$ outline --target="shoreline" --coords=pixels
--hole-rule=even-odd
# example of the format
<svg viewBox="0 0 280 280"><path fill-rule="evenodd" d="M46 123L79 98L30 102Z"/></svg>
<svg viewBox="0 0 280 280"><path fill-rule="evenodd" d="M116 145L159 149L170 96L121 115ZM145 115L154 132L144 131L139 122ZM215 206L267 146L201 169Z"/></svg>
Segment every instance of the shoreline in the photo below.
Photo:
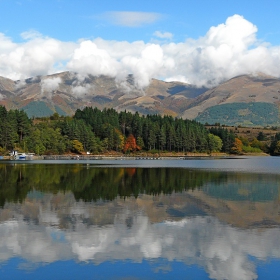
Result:
<svg viewBox="0 0 280 280"><path fill-rule="evenodd" d="M112 153L114 154L108 153L103 153L105 154L83 155L72 154L58 155L41 155L39 156L35 155L31 158L25 159L21 159L19 161L32 160L172 160L172 159L176 160L181 159L181 160L194 159L217 159L221 158L230 159L238 158L246 156L270 156L269 154L261 153L252 153L236 155L235 154L217 153L208 154L206 153L158 153L154 154L148 153L139 153L126 155L122 154ZM3 156L3 160L15 160L8 156ZM18 161L20 159L15 159Z"/></svg>

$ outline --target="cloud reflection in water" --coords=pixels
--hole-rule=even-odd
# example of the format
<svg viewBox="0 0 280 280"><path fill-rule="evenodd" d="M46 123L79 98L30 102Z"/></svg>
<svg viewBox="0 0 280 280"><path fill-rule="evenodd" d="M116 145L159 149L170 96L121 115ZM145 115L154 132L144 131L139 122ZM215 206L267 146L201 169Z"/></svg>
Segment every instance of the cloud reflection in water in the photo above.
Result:
<svg viewBox="0 0 280 280"><path fill-rule="evenodd" d="M255 265L250 256L264 261L271 258L280 258L280 228L252 229L241 229L222 222L213 216L197 216L178 218L167 216L161 221L153 221L142 202L153 198L149 196L141 196L137 198L118 199L114 201L101 204L76 201L71 193L53 195L49 194L44 196L44 203L39 200L30 200L20 204L7 203L4 208L0 210L2 219L0 226L0 261L4 262L16 256L33 263L50 263L62 260L90 261L97 264L107 261L121 261L130 260L134 262L140 262L147 260L165 259L169 261L180 261L188 265L194 264L204 267L210 278L219 279L252 279L257 278ZM51 203L59 198L62 203L61 208L55 208ZM25 211L27 203L34 212L32 217ZM170 199L176 198L176 194L171 194ZM101 222L104 217L107 223ZM107 209L104 213L102 209ZM4 216L8 217L5 221Z"/></svg>

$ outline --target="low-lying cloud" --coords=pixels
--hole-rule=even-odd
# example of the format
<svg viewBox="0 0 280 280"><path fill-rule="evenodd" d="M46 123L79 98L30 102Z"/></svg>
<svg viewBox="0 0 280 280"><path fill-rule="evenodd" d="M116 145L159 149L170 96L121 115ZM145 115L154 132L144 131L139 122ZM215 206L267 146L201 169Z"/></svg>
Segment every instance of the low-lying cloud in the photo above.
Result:
<svg viewBox="0 0 280 280"><path fill-rule="evenodd" d="M51 98L54 91L58 90L59 86L62 81L61 82L61 78L57 77L53 77L55 78L46 78L41 81L41 95L45 96L46 97Z"/></svg>
<svg viewBox="0 0 280 280"><path fill-rule="evenodd" d="M121 80L125 80L128 74L134 74L135 83L139 88L147 86L152 78L159 78L167 81L176 80L190 83L199 86L214 86L223 81L241 74L253 74L259 72L278 77L280 76L280 46L273 46L257 39L257 27L240 15L235 15L228 18L226 22L210 28L205 35L197 39L188 39L184 42L146 43L142 41L129 42L125 41L110 41L99 38L91 40L81 40L77 42L65 42L44 36L36 32L26 32L22 34L25 41L21 43L16 43L0 32L0 75L16 80L39 75L44 75L69 70L83 74L102 75L106 75ZM172 33L155 31L154 36L165 39L172 39ZM132 15L127 13L127 23Z"/></svg>
<svg viewBox="0 0 280 280"><path fill-rule="evenodd" d="M72 86L72 90L75 95L79 97L82 97L87 94L89 90L93 89L93 87L91 85L87 84L86 85L82 86L84 85L80 85L73 87Z"/></svg>
<svg viewBox="0 0 280 280"><path fill-rule="evenodd" d="M59 85L61 82L61 78L57 77L53 78L48 78L41 81L41 86L42 90L51 91L57 90L59 86Z"/></svg>

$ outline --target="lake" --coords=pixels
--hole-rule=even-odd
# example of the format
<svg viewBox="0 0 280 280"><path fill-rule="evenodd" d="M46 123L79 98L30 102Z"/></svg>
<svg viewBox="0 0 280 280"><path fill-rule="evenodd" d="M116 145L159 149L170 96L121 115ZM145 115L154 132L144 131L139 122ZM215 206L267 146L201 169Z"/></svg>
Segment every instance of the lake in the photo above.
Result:
<svg viewBox="0 0 280 280"><path fill-rule="evenodd" d="M80 160L54 161L50 160L16 161L0 161L0 269L1 279L209 279L279 279L280 271L280 157L240 157L236 158L202 158L163 160Z"/></svg>

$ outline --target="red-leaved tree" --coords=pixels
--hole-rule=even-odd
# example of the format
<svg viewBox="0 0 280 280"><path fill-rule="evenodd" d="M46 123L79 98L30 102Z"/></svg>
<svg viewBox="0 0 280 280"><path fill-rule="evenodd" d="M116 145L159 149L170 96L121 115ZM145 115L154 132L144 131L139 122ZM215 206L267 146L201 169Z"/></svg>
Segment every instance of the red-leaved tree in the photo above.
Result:
<svg viewBox="0 0 280 280"><path fill-rule="evenodd" d="M131 134L130 134L126 140L124 146L123 151L125 152L123 153L130 152L135 152L136 150L140 150L140 147L137 145L135 137Z"/></svg>

